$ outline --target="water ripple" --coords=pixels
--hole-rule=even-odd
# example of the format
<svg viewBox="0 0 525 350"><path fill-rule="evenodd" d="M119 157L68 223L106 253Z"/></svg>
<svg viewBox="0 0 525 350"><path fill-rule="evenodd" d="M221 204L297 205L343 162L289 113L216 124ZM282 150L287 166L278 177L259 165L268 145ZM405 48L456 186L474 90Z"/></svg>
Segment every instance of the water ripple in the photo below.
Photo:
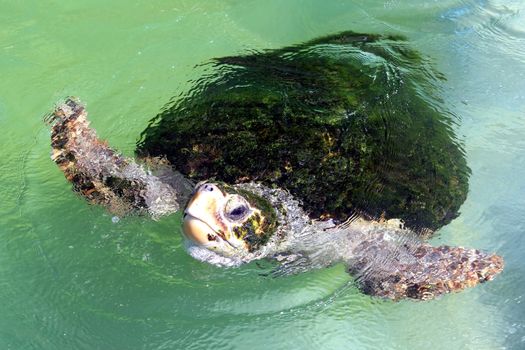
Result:
<svg viewBox="0 0 525 350"><path fill-rule="evenodd" d="M492 48L497 47L510 57L517 59L525 63L525 3L518 1L499 1L501 0L487 1L464 1L461 5L445 11L441 16L442 19L452 21L455 25L455 33L462 36L477 36L472 41L488 50Z"/></svg>

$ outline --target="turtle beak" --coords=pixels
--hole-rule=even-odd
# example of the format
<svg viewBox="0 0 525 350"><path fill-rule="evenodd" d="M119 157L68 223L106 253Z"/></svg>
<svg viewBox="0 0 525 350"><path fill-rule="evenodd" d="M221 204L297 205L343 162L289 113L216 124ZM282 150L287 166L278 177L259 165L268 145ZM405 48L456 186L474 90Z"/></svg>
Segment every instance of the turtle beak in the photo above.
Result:
<svg viewBox="0 0 525 350"><path fill-rule="evenodd" d="M185 210L184 215L183 231L186 237L194 241L195 243L203 245L216 240L220 237L227 240L224 236L228 231L226 226L222 220L220 211L224 204L226 197L217 186L209 183L205 183L198 187L195 193L189 202Z"/></svg>

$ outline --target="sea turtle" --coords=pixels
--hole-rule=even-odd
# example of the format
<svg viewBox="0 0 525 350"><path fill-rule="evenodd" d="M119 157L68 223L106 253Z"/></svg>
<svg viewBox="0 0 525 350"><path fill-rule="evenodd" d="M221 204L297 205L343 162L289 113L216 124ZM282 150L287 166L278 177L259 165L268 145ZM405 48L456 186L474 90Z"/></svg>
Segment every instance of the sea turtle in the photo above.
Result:
<svg viewBox="0 0 525 350"><path fill-rule="evenodd" d="M188 252L197 259L222 266L235 266L258 259L271 258L281 262L274 274L294 273L344 262L364 293L396 300L403 298L428 299L490 280L503 269L503 258L479 250L445 246L434 247L422 241L435 230L455 218L467 194L469 171L461 147L455 140L451 127L452 121L427 92L433 91L433 78L440 78L420 55L408 48L403 38L345 32L286 48L214 60L213 74L199 81L191 92L161 112L144 132L138 146L138 161L123 156L98 139L88 122L85 107L73 97L58 105L49 119L52 129L52 157L76 191L93 203L105 205L111 212L122 215L132 212L148 214L156 218L173 213L184 207L183 230Z"/></svg>

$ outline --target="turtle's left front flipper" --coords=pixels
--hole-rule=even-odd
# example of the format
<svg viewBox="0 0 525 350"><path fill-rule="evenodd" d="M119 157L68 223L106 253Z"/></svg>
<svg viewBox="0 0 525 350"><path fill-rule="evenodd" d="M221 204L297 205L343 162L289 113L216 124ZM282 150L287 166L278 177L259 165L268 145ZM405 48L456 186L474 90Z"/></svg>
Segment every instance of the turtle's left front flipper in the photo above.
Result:
<svg viewBox="0 0 525 350"><path fill-rule="evenodd" d="M374 235L361 242L353 249L354 253L351 260L347 261L349 272L354 275L359 286L366 294L396 300L407 298L426 300L432 299L440 295L461 290L491 280L503 270L504 263L502 257L475 249L445 246L434 247L415 238L403 239L384 231L380 234Z"/></svg>
<svg viewBox="0 0 525 350"><path fill-rule="evenodd" d="M92 203L99 204L107 207L113 214L122 215L133 212L138 213L144 212L156 217L172 213L177 211L188 195L187 191L179 191L172 185L153 175L142 166L136 163L133 159L124 157L98 138L94 129L90 128L85 107L77 100L69 97L65 102L59 105L47 120L52 127L51 139L52 151L52 158L73 185L74 190Z"/></svg>

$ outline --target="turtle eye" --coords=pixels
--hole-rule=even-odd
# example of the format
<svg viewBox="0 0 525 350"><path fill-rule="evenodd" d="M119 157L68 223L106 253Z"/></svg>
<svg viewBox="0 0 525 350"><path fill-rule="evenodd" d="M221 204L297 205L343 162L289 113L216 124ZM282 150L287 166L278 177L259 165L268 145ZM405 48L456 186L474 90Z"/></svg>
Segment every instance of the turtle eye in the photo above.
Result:
<svg viewBox="0 0 525 350"><path fill-rule="evenodd" d="M247 211L247 208L244 206L239 206L235 208L228 214L232 217L240 217L244 215Z"/></svg>
<svg viewBox="0 0 525 350"><path fill-rule="evenodd" d="M225 214L226 218L232 221L240 221L246 218L246 216L250 213L250 209L246 201L242 197L238 196L234 196L228 201L225 207Z"/></svg>

